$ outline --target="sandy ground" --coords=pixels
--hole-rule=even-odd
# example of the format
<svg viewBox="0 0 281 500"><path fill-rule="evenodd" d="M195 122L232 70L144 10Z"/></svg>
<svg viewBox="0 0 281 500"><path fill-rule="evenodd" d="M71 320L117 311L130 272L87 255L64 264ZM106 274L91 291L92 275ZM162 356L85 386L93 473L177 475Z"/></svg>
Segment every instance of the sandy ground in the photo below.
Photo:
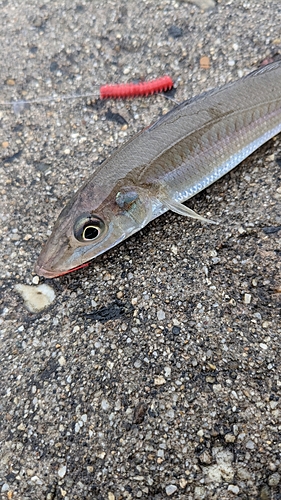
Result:
<svg viewBox="0 0 281 500"><path fill-rule="evenodd" d="M281 491L280 336L280 233L266 230L281 225L280 137L271 140L231 173L189 202L196 211L220 222L219 226L209 226L169 213L154 221L147 228L92 263L87 269L48 282L56 292L55 302L41 313L30 314L14 287L18 284L32 284L34 263L62 207L91 171L91 165L106 158L114 148L173 106L171 101L155 96L126 102L93 102L88 98L25 106L21 113L17 107L0 105L1 132L1 378L0 491L3 499L95 499L100 500L143 499L278 499ZM1 101L91 92L95 84L171 75L179 87L175 96L178 101L246 74L266 58L281 52L281 5L279 1L221 1L205 11L185 1L68 1L6 1L1 5ZM108 119L108 111L121 114L129 126ZM209 57L210 68L199 67L201 56Z"/></svg>

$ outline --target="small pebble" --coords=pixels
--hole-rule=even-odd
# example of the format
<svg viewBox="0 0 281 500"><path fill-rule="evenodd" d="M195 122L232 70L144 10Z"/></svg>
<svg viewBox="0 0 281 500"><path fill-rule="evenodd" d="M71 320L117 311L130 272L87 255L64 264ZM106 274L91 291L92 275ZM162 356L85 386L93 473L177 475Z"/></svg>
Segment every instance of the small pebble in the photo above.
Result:
<svg viewBox="0 0 281 500"><path fill-rule="evenodd" d="M185 488L187 484L187 480L185 478L181 478L179 481L179 484L182 489L183 489Z"/></svg>
<svg viewBox="0 0 281 500"><path fill-rule="evenodd" d="M106 401L108 400L103 399L101 403L101 406L104 411L108 410L110 406L108 402Z"/></svg>
<svg viewBox="0 0 281 500"><path fill-rule="evenodd" d="M166 488L166 494L169 496L173 495L177 490L177 486L172 484L170 486L169 484Z"/></svg>
<svg viewBox="0 0 281 500"><path fill-rule="evenodd" d="M65 465L61 465L59 469L58 470L58 475L61 479L62 478L65 476L66 472L66 467Z"/></svg>
<svg viewBox="0 0 281 500"><path fill-rule="evenodd" d="M182 36L183 33L181 28L177 26L173 25L169 27L168 31L168 35L174 38L178 38Z"/></svg>
<svg viewBox="0 0 281 500"><path fill-rule="evenodd" d="M187 0L189 4L190 3L193 4L197 6L201 9L203 10L207 10L215 7L216 3L214 0Z"/></svg>
<svg viewBox="0 0 281 500"><path fill-rule="evenodd" d="M202 56L200 59L200 68L205 69L209 69L210 67L210 61L209 57L205 56Z"/></svg>
<svg viewBox="0 0 281 500"><path fill-rule="evenodd" d="M237 495L237 493L238 495L240 490L239 487L236 485L232 485L231 483L228 487L228 491L230 491L232 493Z"/></svg>
<svg viewBox="0 0 281 500"><path fill-rule="evenodd" d="M212 458L208 451L206 449L199 457L200 462L203 464L204 464L208 465L212 463Z"/></svg>
<svg viewBox="0 0 281 500"><path fill-rule="evenodd" d="M229 433L225 435L225 441L229 443L231 443L235 442L236 439L234 435Z"/></svg>
<svg viewBox="0 0 281 500"><path fill-rule="evenodd" d="M269 487L266 485L265 485L261 488L260 495L260 500L271 500L272 498Z"/></svg>
<svg viewBox="0 0 281 500"><path fill-rule="evenodd" d="M157 311L157 319L160 321L165 319L165 313L164 311L160 309L160 310Z"/></svg>
<svg viewBox="0 0 281 500"><path fill-rule="evenodd" d="M244 303L246 304L250 304L251 300L251 294L245 293L244 298Z"/></svg>
<svg viewBox="0 0 281 500"><path fill-rule="evenodd" d="M58 360L60 366L65 366L66 364L66 360L64 356L61 356Z"/></svg>
<svg viewBox="0 0 281 500"><path fill-rule="evenodd" d="M159 386L165 384L166 382L165 378L164 377L160 375L160 376L155 377L154 380L154 384Z"/></svg>
<svg viewBox="0 0 281 500"><path fill-rule="evenodd" d="M32 477L31 478L31 482L32 480L35 484L39 485L42 485L43 483L41 479L36 475Z"/></svg>
<svg viewBox="0 0 281 500"><path fill-rule="evenodd" d="M34 276L32 280L32 282L34 285L38 285L39 283L39 276Z"/></svg>
<svg viewBox="0 0 281 500"><path fill-rule="evenodd" d="M251 450L255 449L255 444L252 440L248 440L250 441L247 441L246 446L247 449L251 449Z"/></svg>
<svg viewBox="0 0 281 500"><path fill-rule="evenodd" d="M205 493L206 495L206 488L203 486L196 486L194 490L194 499L197 500L202 500L206 498Z"/></svg>
<svg viewBox="0 0 281 500"><path fill-rule="evenodd" d="M280 482L280 474L277 472L275 473L270 476L269 475L268 482L269 486L277 486Z"/></svg>

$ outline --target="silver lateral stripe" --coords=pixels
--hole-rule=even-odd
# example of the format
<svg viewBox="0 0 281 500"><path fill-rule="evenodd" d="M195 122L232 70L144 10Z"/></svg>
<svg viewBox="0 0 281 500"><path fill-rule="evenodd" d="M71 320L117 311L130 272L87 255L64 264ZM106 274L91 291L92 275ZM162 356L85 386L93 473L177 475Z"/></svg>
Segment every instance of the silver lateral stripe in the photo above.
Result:
<svg viewBox="0 0 281 500"><path fill-rule="evenodd" d="M173 198L177 201L182 203L195 195L210 185L230 171L239 164L246 158L263 144L276 135L281 132L281 123L275 127L267 132L251 143L246 146L237 153L233 155L225 162L220 166L214 169L214 170L210 175L210 173L204 177L197 183L185 190L181 192L176 192Z"/></svg>

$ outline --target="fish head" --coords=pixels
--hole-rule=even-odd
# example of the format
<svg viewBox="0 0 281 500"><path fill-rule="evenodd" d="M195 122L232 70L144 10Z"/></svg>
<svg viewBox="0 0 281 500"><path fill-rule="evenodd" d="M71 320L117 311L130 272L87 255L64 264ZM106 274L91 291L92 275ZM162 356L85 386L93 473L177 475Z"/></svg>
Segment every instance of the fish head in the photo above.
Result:
<svg viewBox="0 0 281 500"><path fill-rule="evenodd" d="M38 275L51 278L63 275L88 265L89 261L113 247L143 227L151 220L152 208L152 202L147 189L129 185L125 186L120 181L109 193L101 190L97 193L96 186L90 184L81 188L73 197L60 214L50 237L41 252L35 267L35 271Z"/></svg>

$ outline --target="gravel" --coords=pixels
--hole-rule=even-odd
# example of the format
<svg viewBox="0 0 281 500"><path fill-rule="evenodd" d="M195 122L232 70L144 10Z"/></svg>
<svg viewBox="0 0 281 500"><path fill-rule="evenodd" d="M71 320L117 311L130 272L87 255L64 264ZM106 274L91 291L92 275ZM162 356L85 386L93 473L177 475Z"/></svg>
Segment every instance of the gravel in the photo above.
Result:
<svg viewBox="0 0 281 500"><path fill-rule="evenodd" d="M172 499L186 500L243 498L268 500L278 496L281 474L280 451L280 355L281 351L280 306L280 230L280 167L281 145L279 136L261 148L234 171L190 201L189 207L220 223L210 227L169 212L86 268L58 279L38 281L33 271L34 262L63 205L91 172L91 164L101 162L112 150L172 107L174 102L154 96L133 101L101 102L93 97L0 107L2 164L0 168L1 214L1 370L0 489L3 499L73 500ZM149 79L170 73L178 87L174 98L179 101L243 75L281 52L281 6L278 0L260 2L239 0L211 2L206 7L183 1L141 2L34 1L27 3L4 2L2 7L1 52L1 101L91 93L95 84ZM39 312L30 313L14 286L48 284L55 293L52 303Z"/></svg>

